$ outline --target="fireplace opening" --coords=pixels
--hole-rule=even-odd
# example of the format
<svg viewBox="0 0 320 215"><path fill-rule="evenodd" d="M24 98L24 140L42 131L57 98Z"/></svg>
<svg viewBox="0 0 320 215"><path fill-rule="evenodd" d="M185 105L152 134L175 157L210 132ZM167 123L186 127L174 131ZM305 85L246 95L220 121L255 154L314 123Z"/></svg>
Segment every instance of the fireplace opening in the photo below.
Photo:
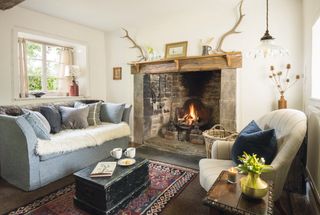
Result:
<svg viewBox="0 0 320 215"><path fill-rule="evenodd" d="M196 98L191 98L193 99L189 99L184 103L183 107L177 107L175 113L175 125L180 128L183 129L191 129L195 127L193 126L199 126L197 127L202 128L207 125L210 121L210 109L205 107L206 106L202 103L200 99Z"/></svg>
<svg viewBox="0 0 320 215"><path fill-rule="evenodd" d="M176 140L184 142L187 141L196 144L203 144L204 140L202 135L202 131L207 127L205 126L211 125L211 112L210 108L207 108L199 98L192 98L188 99L184 102L182 107L176 107L174 120L169 122L164 128L163 131L162 136L167 139L172 140Z"/></svg>

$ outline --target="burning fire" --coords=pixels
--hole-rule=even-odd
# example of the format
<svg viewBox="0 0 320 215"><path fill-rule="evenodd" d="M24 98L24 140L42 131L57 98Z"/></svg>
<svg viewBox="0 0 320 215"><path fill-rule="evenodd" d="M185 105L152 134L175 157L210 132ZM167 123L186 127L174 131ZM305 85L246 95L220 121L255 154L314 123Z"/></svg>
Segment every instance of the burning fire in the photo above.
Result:
<svg viewBox="0 0 320 215"><path fill-rule="evenodd" d="M182 119L187 125L192 125L199 120L198 114L196 109L194 105L195 104L191 104L189 105L189 109L188 113L185 114Z"/></svg>

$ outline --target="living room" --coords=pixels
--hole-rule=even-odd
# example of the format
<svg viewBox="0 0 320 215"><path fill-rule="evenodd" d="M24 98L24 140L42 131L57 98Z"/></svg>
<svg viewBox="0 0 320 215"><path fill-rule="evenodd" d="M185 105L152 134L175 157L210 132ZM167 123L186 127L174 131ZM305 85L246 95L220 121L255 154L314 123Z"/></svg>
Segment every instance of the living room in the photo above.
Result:
<svg viewBox="0 0 320 215"><path fill-rule="evenodd" d="M320 114L319 62L320 48L320 2L316 0L248 0L154 1L38 0L0 0L0 175L0 214L303 214L320 214L319 144ZM107 164L111 171L102 176L94 171ZM266 186L259 190L257 185Z"/></svg>

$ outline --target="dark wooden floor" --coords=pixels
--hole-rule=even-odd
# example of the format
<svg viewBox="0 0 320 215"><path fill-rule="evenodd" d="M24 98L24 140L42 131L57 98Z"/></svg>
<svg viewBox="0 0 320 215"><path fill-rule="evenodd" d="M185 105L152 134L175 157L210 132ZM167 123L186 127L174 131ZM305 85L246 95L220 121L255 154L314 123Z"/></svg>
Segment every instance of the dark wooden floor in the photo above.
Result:
<svg viewBox="0 0 320 215"><path fill-rule="evenodd" d="M16 208L24 205L38 198L48 194L73 182L73 176L68 176L35 191L31 192L24 192L12 186L1 179L0 180L0 214L6 213ZM206 193L201 187L199 183L199 177L198 177L190 183L177 198L173 199L165 209L162 214L167 215L195 215L208 214L209 212L208 208L202 205L202 200L206 194ZM198 163L201 157L179 155L169 152L165 152L146 147L140 147L137 152L138 156L144 157L149 159L162 161L196 169L198 169ZM295 215L306 214L311 215L316 214L312 208L309 199L304 196L296 194L290 194L284 191L280 200L288 215ZM281 214L277 210L274 214Z"/></svg>

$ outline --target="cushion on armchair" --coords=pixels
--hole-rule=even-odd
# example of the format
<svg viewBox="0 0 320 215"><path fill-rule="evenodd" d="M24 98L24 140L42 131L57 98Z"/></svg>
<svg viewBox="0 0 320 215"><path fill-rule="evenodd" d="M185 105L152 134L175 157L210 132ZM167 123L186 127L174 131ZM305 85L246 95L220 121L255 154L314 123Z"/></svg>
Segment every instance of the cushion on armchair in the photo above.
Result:
<svg viewBox="0 0 320 215"><path fill-rule="evenodd" d="M258 157L263 157L266 164L271 164L276 154L277 150L277 141L274 129L265 130L261 130L255 122L256 121L252 121L241 131L232 148L232 160L237 164L242 163L238 159L238 157L243 155L244 152L251 154L257 154Z"/></svg>

